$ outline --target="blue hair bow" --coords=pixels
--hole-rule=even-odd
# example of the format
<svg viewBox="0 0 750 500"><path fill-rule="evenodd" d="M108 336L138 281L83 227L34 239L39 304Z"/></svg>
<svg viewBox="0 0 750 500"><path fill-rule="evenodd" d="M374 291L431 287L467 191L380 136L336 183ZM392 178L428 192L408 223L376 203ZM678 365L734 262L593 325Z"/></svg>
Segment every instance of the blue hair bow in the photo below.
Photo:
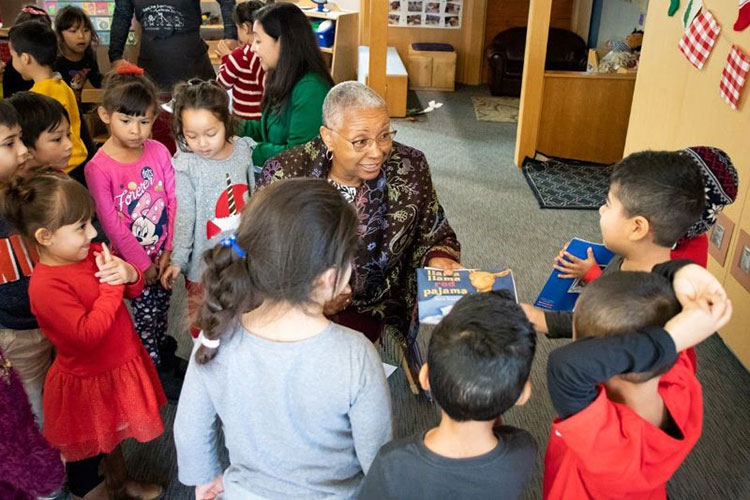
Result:
<svg viewBox="0 0 750 500"><path fill-rule="evenodd" d="M244 258L246 257L246 253L239 245L236 240L236 234L232 234L232 235L228 237L221 240L221 244L226 248L232 248L239 257Z"/></svg>

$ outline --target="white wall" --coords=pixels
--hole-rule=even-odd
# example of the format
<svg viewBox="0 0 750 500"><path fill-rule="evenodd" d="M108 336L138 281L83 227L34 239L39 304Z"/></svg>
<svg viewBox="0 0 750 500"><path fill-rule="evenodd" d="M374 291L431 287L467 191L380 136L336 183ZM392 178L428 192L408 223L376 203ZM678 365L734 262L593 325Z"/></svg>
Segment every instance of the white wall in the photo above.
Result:
<svg viewBox="0 0 750 500"><path fill-rule="evenodd" d="M648 5L648 1L638 0L604 0L601 15L597 47L601 53L606 53L605 44L609 39L623 39L635 29L642 29L645 22L645 18ZM663 2L666 10L668 7L668 2Z"/></svg>

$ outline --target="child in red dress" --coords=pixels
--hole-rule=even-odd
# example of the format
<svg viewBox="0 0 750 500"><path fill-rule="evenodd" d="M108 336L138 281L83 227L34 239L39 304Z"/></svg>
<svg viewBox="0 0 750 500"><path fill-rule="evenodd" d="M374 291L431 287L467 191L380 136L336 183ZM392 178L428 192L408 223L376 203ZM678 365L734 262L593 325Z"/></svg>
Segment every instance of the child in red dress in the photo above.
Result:
<svg viewBox="0 0 750 500"><path fill-rule="evenodd" d="M106 498L105 486L97 471L105 453L114 457L105 462L111 494L146 499L158 498L163 490L160 486L140 484L125 478L119 443L131 436L142 442L156 438L164 431L159 409L166 400L153 364L138 338L123 299L137 296L143 288L143 275L133 266L110 254L107 248L90 244L97 231L91 225L94 208L93 201L83 186L64 174L47 170L28 178L16 178L2 188L0 210L27 240L37 243L40 259L32 275L29 287L31 307L44 334L56 348L57 355L46 377L43 400L45 418L44 435L65 457L71 492L77 497ZM120 481L109 481L116 476Z"/></svg>

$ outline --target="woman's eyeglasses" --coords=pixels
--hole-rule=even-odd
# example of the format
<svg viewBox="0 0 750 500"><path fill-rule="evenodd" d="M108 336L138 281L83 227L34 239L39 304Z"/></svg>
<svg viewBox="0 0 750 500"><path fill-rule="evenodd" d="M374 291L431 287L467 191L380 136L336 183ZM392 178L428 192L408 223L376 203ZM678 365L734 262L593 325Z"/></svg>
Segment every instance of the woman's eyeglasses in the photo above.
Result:
<svg viewBox="0 0 750 500"><path fill-rule="evenodd" d="M374 138L359 139L355 140L350 140L335 130L329 129L344 139L351 144L356 152L362 152L370 148L374 142L378 144L378 146L387 146L391 144L397 131L393 130L383 133Z"/></svg>

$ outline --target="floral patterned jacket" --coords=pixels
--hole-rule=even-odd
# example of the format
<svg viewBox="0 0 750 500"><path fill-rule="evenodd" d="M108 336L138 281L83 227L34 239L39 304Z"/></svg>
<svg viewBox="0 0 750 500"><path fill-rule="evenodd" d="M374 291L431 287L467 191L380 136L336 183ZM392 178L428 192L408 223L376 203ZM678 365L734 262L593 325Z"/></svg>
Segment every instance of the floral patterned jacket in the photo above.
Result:
<svg viewBox="0 0 750 500"><path fill-rule="evenodd" d="M383 323L384 331L409 347L413 344L418 330L415 323L416 269L424 266L432 257L444 257L460 261L460 245L439 202L433 186L428 164L423 153L413 148L394 142L389 158L385 162L378 177L364 183L357 189L354 204L359 217L359 231L362 242L356 260L351 285L353 292L353 306L358 313L370 316ZM327 179L332 161L326 157L327 150L321 138L317 137L309 142L281 153L266 162L258 185L259 189L279 180L298 177Z"/></svg>

